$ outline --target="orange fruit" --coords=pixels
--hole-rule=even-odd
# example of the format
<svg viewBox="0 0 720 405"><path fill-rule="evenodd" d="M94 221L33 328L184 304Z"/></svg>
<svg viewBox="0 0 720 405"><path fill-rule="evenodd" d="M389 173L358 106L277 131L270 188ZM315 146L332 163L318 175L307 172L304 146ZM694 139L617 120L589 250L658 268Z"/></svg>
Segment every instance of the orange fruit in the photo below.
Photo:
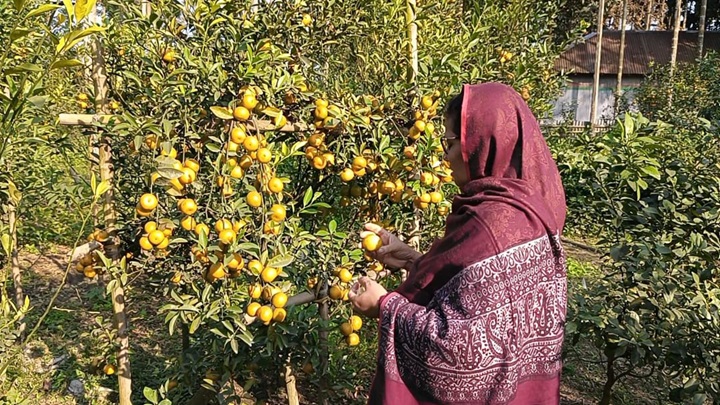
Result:
<svg viewBox="0 0 720 405"><path fill-rule="evenodd" d="M345 336L348 336L353 333L353 328L351 323L347 322L340 324L340 329L341 333Z"/></svg>
<svg viewBox="0 0 720 405"><path fill-rule="evenodd" d="M93 266L85 266L83 270L84 275L89 278L94 278L97 274Z"/></svg>
<svg viewBox="0 0 720 405"><path fill-rule="evenodd" d="M432 122L428 122L425 127L426 132L430 133L431 135L433 134L435 130L435 126Z"/></svg>
<svg viewBox="0 0 720 405"><path fill-rule="evenodd" d="M281 322L285 320L287 314L285 309L283 308L275 308L273 312L273 318L272 316L273 321L277 322Z"/></svg>
<svg viewBox="0 0 720 405"><path fill-rule="evenodd" d="M350 182L355 176L354 172L349 168L345 168L340 174L341 180L344 182Z"/></svg>
<svg viewBox="0 0 720 405"><path fill-rule="evenodd" d="M103 372L107 375L111 375L115 374L116 371L115 366L114 366L110 364L106 364L103 369Z"/></svg>
<svg viewBox="0 0 720 405"><path fill-rule="evenodd" d="M322 106L323 107L328 107L329 105L328 101L323 99L318 99L315 101L315 105L318 107Z"/></svg>
<svg viewBox="0 0 720 405"><path fill-rule="evenodd" d="M236 239L236 233L231 229L225 229L219 233L219 238L222 243L229 245L233 243Z"/></svg>
<svg viewBox="0 0 720 405"><path fill-rule="evenodd" d="M370 252L378 250L383 244L381 238L376 234L372 233L369 234L363 239L362 244L363 248Z"/></svg>
<svg viewBox="0 0 720 405"><path fill-rule="evenodd" d="M236 220L238 221L233 221L233 226L232 228L236 233L240 231L240 229L241 229L246 226L246 222L243 220Z"/></svg>
<svg viewBox="0 0 720 405"><path fill-rule="evenodd" d="M247 136L245 127L241 125L238 125L233 128L231 132L231 141L232 141L238 144L242 144Z"/></svg>
<svg viewBox="0 0 720 405"><path fill-rule="evenodd" d="M261 275L261 279L267 283L272 283L277 277L278 273L277 269L276 269L272 267L267 267L262 271Z"/></svg>
<svg viewBox="0 0 720 405"><path fill-rule="evenodd" d="M276 222L280 222L284 220L286 217L286 209L283 205L279 204L274 204L271 208L271 219Z"/></svg>
<svg viewBox="0 0 720 405"><path fill-rule="evenodd" d="M338 274L339 279L343 282L347 283L351 281L352 279L352 274L348 269L342 268Z"/></svg>
<svg viewBox="0 0 720 405"><path fill-rule="evenodd" d="M232 152L237 153L238 150L240 146L241 145L231 140L229 141L228 141L225 147L225 148L228 152Z"/></svg>
<svg viewBox="0 0 720 405"><path fill-rule="evenodd" d="M162 60L167 63L171 63L175 61L176 57L176 55L174 51L172 50L166 50L163 55Z"/></svg>
<svg viewBox="0 0 720 405"><path fill-rule="evenodd" d="M178 179L181 184L186 185L191 183L195 181L197 176L195 172L191 168L185 167L181 168L182 173L181 175Z"/></svg>
<svg viewBox="0 0 720 405"><path fill-rule="evenodd" d="M426 185L428 186L432 185L433 179L433 174L429 172L423 172L420 177L421 182Z"/></svg>
<svg viewBox="0 0 720 405"><path fill-rule="evenodd" d="M325 157L323 156L315 156L313 159L312 163L314 168L320 170L324 169L327 165L327 161Z"/></svg>
<svg viewBox="0 0 720 405"><path fill-rule="evenodd" d="M179 284L182 279L182 273L178 272L176 272L171 279L171 282L175 284Z"/></svg>
<svg viewBox="0 0 720 405"><path fill-rule="evenodd" d="M273 177L268 183L268 188L271 192L276 193L280 193L283 191L284 185L282 181L278 178L277 177Z"/></svg>
<svg viewBox="0 0 720 405"><path fill-rule="evenodd" d="M148 193L146 193L141 196L139 203L141 208L145 211L151 211L155 209L156 208L158 204L158 200L156 196L152 194Z"/></svg>
<svg viewBox="0 0 720 405"><path fill-rule="evenodd" d="M271 301L271 300L273 296L281 291L279 288L271 286L265 286L262 291L261 298L266 301Z"/></svg>
<svg viewBox="0 0 720 405"><path fill-rule="evenodd" d="M431 200L432 203L437 203L441 202L443 198L441 193L437 191L432 191L434 192L429 193Z"/></svg>
<svg viewBox="0 0 720 405"><path fill-rule="evenodd" d="M148 221L144 226L144 228L145 232L149 234L150 233L157 229L157 223L154 221Z"/></svg>
<svg viewBox="0 0 720 405"><path fill-rule="evenodd" d="M288 297L284 292L280 292L272 296L272 305L276 307L277 308L282 308L286 305L288 298Z"/></svg>
<svg viewBox="0 0 720 405"><path fill-rule="evenodd" d="M444 205L442 205L437 207L437 210L440 215L447 215L449 212L449 207Z"/></svg>
<svg viewBox="0 0 720 405"><path fill-rule="evenodd" d="M356 333L352 333L346 337L346 342L348 345L349 346L356 346L359 344L360 340L359 335L356 334Z"/></svg>
<svg viewBox="0 0 720 405"><path fill-rule="evenodd" d="M215 224L214 229L219 233L227 229L232 229L233 225L231 221L227 219L219 219Z"/></svg>
<svg viewBox="0 0 720 405"><path fill-rule="evenodd" d="M273 311L271 307L267 306L262 306L258 309L257 314L258 318L263 322L267 324L268 323L272 320L273 316Z"/></svg>
<svg viewBox="0 0 720 405"><path fill-rule="evenodd" d="M414 127L417 132L421 133L425 131L426 125L425 121L421 120L417 120L414 124Z"/></svg>
<svg viewBox="0 0 720 405"><path fill-rule="evenodd" d="M167 237L172 236L173 229L171 228L167 228L162 229L163 234Z"/></svg>
<svg viewBox="0 0 720 405"><path fill-rule="evenodd" d="M210 231L209 227L205 224L201 223L199 223L195 226L194 231L196 235L196 236L200 237L201 234L205 234L207 238L207 235L208 237Z"/></svg>
<svg viewBox="0 0 720 405"><path fill-rule="evenodd" d="M368 163L366 158L362 156L358 156L353 159L352 166L354 170L358 170L366 168Z"/></svg>
<svg viewBox="0 0 720 405"><path fill-rule="evenodd" d="M421 102L420 104L422 108L427 110L428 109L433 106L433 100L431 96L426 96L428 95L421 97Z"/></svg>
<svg viewBox="0 0 720 405"><path fill-rule="evenodd" d="M259 299L261 295L262 291L262 287L261 286L256 284L257 285L252 285L248 287L248 291L251 298L255 299Z"/></svg>
<svg viewBox="0 0 720 405"><path fill-rule="evenodd" d="M408 146L403 149L403 154L406 158L410 159L414 158L415 152L415 147L413 146Z"/></svg>
<svg viewBox="0 0 720 405"><path fill-rule="evenodd" d="M156 246L160 244L165 238L165 236L163 232L159 230L155 230L151 232L150 232L148 236L148 239L152 245Z"/></svg>
<svg viewBox="0 0 720 405"><path fill-rule="evenodd" d="M315 119L322 120L328 117L328 111L327 107L323 106L317 106L314 112Z"/></svg>
<svg viewBox="0 0 720 405"><path fill-rule="evenodd" d="M226 266L231 269L236 270L241 270L244 266L244 260L240 254L238 253L233 253L232 259L228 262Z"/></svg>
<svg viewBox="0 0 720 405"><path fill-rule="evenodd" d="M251 260L248 264L248 269L254 274L258 275L262 272L264 267L260 261L256 260Z"/></svg>
<svg viewBox="0 0 720 405"><path fill-rule="evenodd" d="M247 136L243 142L243 146L246 150L251 152L254 151L258 150L259 146L260 146L258 138L255 136Z"/></svg>
<svg viewBox="0 0 720 405"><path fill-rule="evenodd" d="M140 238L139 243L140 247L144 250L149 251L153 249L153 244L149 241L148 237L144 236Z"/></svg>
<svg viewBox="0 0 720 405"><path fill-rule="evenodd" d="M246 311L246 313L250 316L256 316L257 312L261 308L261 304L257 302L252 302L247 306Z"/></svg>
<svg viewBox="0 0 720 405"><path fill-rule="evenodd" d="M308 140L307 144L311 147L315 148L319 146L323 143L324 139L324 134L320 133L315 133L308 138ZM316 150L312 151L316 153ZM306 151L307 153L307 148Z"/></svg>
<svg viewBox="0 0 720 405"><path fill-rule="evenodd" d="M242 106L237 106L233 111L233 116L236 120L241 121L246 121L250 116L250 112L246 107Z"/></svg>
<svg viewBox="0 0 720 405"><path fill-rule="evenodd" d="M246 200L248 205L252 207L257 207L261 206L263 201L262 196L259 192L255 191L251 191L247 196Z"/></svg>
<svg viewBox="0 0 720 405"><path fill-rule="evenodd" d="M328 295L331 299L338 300L342 299L344 292L342 288L337 285L332 285L329 290Z"/></svg>
<svg viewBox="0 0 720 405"><path fill-rule="evenodd" d="M311 15L307 14L304 14L302 18L302 25L306 27L309 27L312 23L313 20Z"/></svg>
<svg viewBox="0 0 720 405"><path fill-rule="evenodd" d="M179 208L182 213L186 215L192 215L197 211L198 207L196 203L193 199L182 199L179 204Z"/></svg>
<svg viewBox="0 0 720 405"><path fill-rule="evenodd" d="M244 154L246 155L241 156L239 161L239 165L242 169L246 170L251 167L253 163L253 159L250 155Z"/></svg>
<svg viewBox="0 0 720 405"><path fill-rule="evenodd" d="M186 159L183 164L185 168L186 167L191 169L196 173L200 170L200 166L199 162L193 159Z"/></svg>
<svg viewBox="0 0 720 405"><path fill-rule="evenodd" d="M242 106L251 111L252 110L257 106L258 102L255 95L251 92L246 92L243 97L242 102ZM249 113L248 116L249 118Z"/></svg>
<svg viewBox="0 0 720 405"><path fill-rule="evenodd" d="M424 193L420 195L420 201L424 203L430 203L431 201L431 197L429 193Z"/></svg>
<svg viewBox="0 0 720 405"><path fill-rule="evenodd" d="M260 148L257 152L257 160L261 163L269 163L272 158L272 154L270 150L266 148Z"/></svg>
<svg viewBox="0 0 720 405"><path fill-rule="evenodd" d="M166 249L169 245L170 241L166 236L156 247L161 250L164 249Z"/></svg>
<svg viewBox="0 0 720 405"><path fill-rule="evenodd" d="M226 274L224 266L221 262L217 262L212 265L211 266L208 272L208 277L210 281L212 281L223 278Z"/></svg>
<svg viewBox="0 0 720 405"><path fill-rule="evenodd" d="M352 326L352 330L355 331L359 331L361 328L363 323L361 318L357 315L353 315L350 319L350 323Z"/></svg>
<svg viewBox="0 0 720 405"><path fill-rule="evenodd" d="M232 178L239 179L243 178L245 173L244 174L244 170L239 166L235 166L231 171L230 175Z"/></svg>

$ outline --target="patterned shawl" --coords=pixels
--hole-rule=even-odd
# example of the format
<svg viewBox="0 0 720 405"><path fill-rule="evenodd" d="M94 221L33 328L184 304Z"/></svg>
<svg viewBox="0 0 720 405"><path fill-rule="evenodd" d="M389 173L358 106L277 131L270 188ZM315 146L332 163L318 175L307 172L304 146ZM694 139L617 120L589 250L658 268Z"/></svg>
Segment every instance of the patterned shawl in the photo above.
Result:
<svg viewBox="0 0 720 405"><path fill-rule="evenodd" d="M461 147L470 180L453 202L453 211L448 219L445 236L434 243L428 253L415 263L408 279L397 290L381 298L379 363L370 397L370 404L559 404L559 381L566 300L566 279L564 255L559 239L565 219L566 205L559 173L536 120L524 101L511 87L496 82L476 85L465 85L461 117Z"/></svg>

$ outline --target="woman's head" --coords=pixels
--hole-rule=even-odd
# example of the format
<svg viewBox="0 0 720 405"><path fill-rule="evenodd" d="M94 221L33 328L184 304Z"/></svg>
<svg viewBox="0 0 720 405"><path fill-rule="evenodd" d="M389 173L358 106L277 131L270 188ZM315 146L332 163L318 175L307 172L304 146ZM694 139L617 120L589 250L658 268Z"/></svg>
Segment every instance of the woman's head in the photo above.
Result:
<svg viewBox="0 0 720 405"><path fill-rule="evenodd" d="M461 139L461 114L463 103L463 91L450 100L446 107L445 114L445 127L444 144L445 154L444 159L450 163L453 179L458 186L462 188L468 180L467 167L463 159Z"/></svg>

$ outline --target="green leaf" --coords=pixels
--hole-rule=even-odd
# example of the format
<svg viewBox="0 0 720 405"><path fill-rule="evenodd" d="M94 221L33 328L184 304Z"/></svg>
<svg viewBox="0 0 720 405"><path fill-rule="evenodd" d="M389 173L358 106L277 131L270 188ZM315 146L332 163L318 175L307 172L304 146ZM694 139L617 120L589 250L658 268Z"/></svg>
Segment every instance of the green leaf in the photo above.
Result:
<svg viewBox="0 0 720 405"><path fill-rule="evenodd" d="M11 43L25 36L26 36L32 32L31 30L23 29L18 28L18 29L13 30L10 34L10 41Z"/></svg>
<svg viewBox="0 0 720 405"><path fill-rule="evenodd" d="M0 238L2 243L2 247L7 257L10 257L12 249L12 242L11 238L9 234L3 234Z"/></svg>
<svg viewBox="0 0 720 405"><path fill-rule="evenodd" d="M201 319L200 316L197 316L193 321L190 326L189 329L189 333L192 334L198 329L201 323Z"/></svg>
<svg viewBox="0 0 720 405"><path fill-rule="evenodd" d="M83 66L82 62L76 59L62 59L64 60L59 60L53 63L50 67L51 70L56 69L72 67Z"/></svg>
<svg viewBox="0 0 720 405"><path fill-rule="evenodd" d="M95 197L98 198L102 196L104 194L110 189L110 185L108 181L106 180L102 180L98 186L95 191Z"/></svg>
<svg viewBox="0 0 720 405"><path fill-rule="evenodd" d="M66 9L68 15L70 19L70 21L72 21L74 17L74 8L72 0L63 0L63 3Z"/></svg>
<svg viewBox="0 0 720 405"><path fill-rule="evenodd" d="M17 188L13 181L8 181L7 184L9 194L10 198L14 205L18 205L22 199L22 194Z"/></svg>
<svg viewBox="0 0 720 405"><path fill-rule="evenodd" d="M648 175L658 180L660 180L661 175L659 171L656 167L652 166L646 166L640 169Z"/></svg>
<svg viewBox="0 0 720 405"><path fill-rule="evenodd" d="M51 4L46 4L40 6L33 10L29 12L26 16L28 19L41 14L51 11L55 10L61 7L62 6Z"/></svg>
<svg viewBox="0 0 720 405"><path fill-rule="evenodd" d="M210 109L213 114L217 117L224 120L230 120L234 118L232 114L227 108L219 106L211 106Z"/></svg>
<svg viewBox="0 0 720 405"><path fill-rule="evenodd" d="M153 404L157 404L158 402L158 396L157 391L151 388L147 387L146 386L143 390L143 394L145 398Z"/></svg>
<svg viewBox="0 0 720 405"><path fill-rule="evenodd" d="M312 201L313 192L312 187L309 187L306 192L303 199L303 206L307 207L306 206Z"/></svg>
<svg viewBox="0 0 720 405"><path fill-rule="evenodd" d="M16 11L20 11L24 8L26 1L27 0L14 0L14 6Z"/></svg>
<svg viewBox="0 0 720 405"><path fill-rule="evenodd" d="M78 22L82 21L87 15L89 15L95 5L96 0L76 0L75 7L75 14Z"/></svg>
<svg viewBox="0 0 720 405"><path fill-rule="evenodd" d="M295 258L291 255L279 255L270 259L267 264L268 267L282 268L287 266L291 264Z"/></svg>
<svg viewBox="0 0 720 405"><path fill-rule="evenodd" d="M14 74L26 72L42 72L43 68L40 66L36 64L26 63L24 63L20 65L12 68L7 69L7 73L12 74Z"/></svg>
<svg viewBox="0 0 720 405"><path fill-rule="evenodd" d="M97 191L96 193L97 185L97 179L95 175L95 173L91 173L91 179L90 183L92 192L93 190L93 196L94 194L97 198Z"/></svg>

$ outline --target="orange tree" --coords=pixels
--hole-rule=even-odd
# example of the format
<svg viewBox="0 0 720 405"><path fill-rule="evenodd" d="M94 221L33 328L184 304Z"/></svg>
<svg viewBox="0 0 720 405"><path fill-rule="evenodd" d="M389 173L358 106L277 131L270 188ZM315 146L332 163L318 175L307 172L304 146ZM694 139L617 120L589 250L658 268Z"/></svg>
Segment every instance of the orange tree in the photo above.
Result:
<svg viewBox="0 0 720 405"><path fill-rule="evenodd" d="M499 2L486 2L471 11L454 2L430 1L415 9L420 36L418 73L411 75L405 2L363 1L329 1L319 4L291 1L225 3L193 0L181 2L155 2L148 18L131 2L107 2L108 38L106 60L115 118L105 126L112 134L117 180L115 186L123 241L131 256L126 269L115 269L113 283L127 284L142 272L168 301L162 308L171 335L181 330L184 350L172 377L160 389L161 397L181 382L170 398L183 398L198 386L194 376L205 375L203 384L208 390L228 381L244 381L253 374L267 377L286 364L326 373L329 353L359 344L362 319L352 315L346 294L357 276L384 270L365 256L356 232L364 222L375 221L407 238L422 233L424 245L441 232L450 204L446 197L456 192L447 163L442 160L440 113L443 101L464 82L500 80L516 86L540 114L547 109L545 102L560 85L548 70L561 47L552 44L553 2L516 2L522 6L501 7ZM146 394L152 403L159 393L151 391Z"/></svg>

